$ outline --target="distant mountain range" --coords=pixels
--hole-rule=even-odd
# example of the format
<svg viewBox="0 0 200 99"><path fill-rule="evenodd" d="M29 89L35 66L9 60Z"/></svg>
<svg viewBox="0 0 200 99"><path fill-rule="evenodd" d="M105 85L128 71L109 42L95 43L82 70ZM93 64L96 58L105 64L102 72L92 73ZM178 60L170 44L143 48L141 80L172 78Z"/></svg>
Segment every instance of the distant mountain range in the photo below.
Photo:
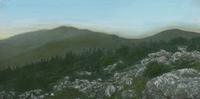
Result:
<svg viewBox="0 0 200 99"><path fill-rule="evenodd" d="M143 40L148 41L169 41L176 38L182 38L189 39L194 38L200 36L200 33L193 32L181 30L179 29L173 29L169 30L163 31L159 33L149 37L144 38Z"/></svg>
<svg viewBox="0 0 200 99"><path fill-rule="evenodd" d="M61 56L65 55L66 52L70 51L79 52L85 49L96 48L110 49L114 49L118 48L123 45L130 45L130 44L148 41L169 41L175 38L179 38L180 37L188 39L199 37L200 35L199 33L185 31L177 29L167 30L146 38L138 39L127 39L119 37L115 35L105 34L107 33L96 32L88 30L83 29L79 29L72 27L67 27L63 26L54 29L48 30L43 30L26 33L20 34L4 40L0 41L0 64L1 68L8 66L15 66L27 64L38 61L38 60L56 56Z"/></svg>

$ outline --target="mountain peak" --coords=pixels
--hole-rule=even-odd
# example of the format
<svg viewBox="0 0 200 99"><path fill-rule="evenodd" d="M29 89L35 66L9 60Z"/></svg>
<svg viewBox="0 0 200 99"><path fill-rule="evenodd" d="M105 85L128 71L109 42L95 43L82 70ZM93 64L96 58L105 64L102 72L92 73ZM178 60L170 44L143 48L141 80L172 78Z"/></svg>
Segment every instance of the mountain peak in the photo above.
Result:
<svg viewBox="0 0 200 99"><path fill-rule="evenodd" d="M68 30L71 29L69 30L73 29L73 30L77 29L75 30L79 29L74 27L68 26L62 26L58 27L51 30L57 30L55 31L60 30Z"/></svg>
<svg viewBox="0 0 200 99"><path fill-rule="evenodd" d="M190 39L195 38L200 36L200 34L195 32L187 31L179 29L169 29L171 30L166 30L152 36L145 38L145 40L149 41L147 40L154 41L169 41L173 39L178 38Z"/></svg>
<svg viewBox="0 0 200 99"><path fill-rule="evenodd" d="M159 33L179 33L186 32L186 31L179 29L175 29L177 28L174 29L166 30Z"/></svg>

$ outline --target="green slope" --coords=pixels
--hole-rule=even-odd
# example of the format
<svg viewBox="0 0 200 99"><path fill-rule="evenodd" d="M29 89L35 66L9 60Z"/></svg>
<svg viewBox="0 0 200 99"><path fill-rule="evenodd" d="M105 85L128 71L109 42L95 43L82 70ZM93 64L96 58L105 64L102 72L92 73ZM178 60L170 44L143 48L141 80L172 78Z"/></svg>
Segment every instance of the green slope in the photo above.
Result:
<svg viewBox="0 0 200 99"><path fill-rule="evenodd" d="M91 32L86 30L81 30L71 27L60 27L55 29L49 30L43 30L32 32L21 34L10 38L0 42L0 56L1 54L0 61L2 58L4 59L12 57L18 55L20 53L31 50L44 45L45 44L49 42L53 42L58 40L62 40L64 39L73 37L88 34L92 33Z"/></svg>
<svg viewBox="0 0 200 99"><path fill-rule="evenodd" d="M0 43L1 47L0 48L0 55L1 53L0 60L0 66L7 66L11 65L11 66L28 64L32 62L37 61L43 58L47 58L59 55L60 56L64 55L67 51L78 51L78 52L84 49L93 48L98 48L113 49L117 48L122 45L126 45L131 43L126 39L124 39L114 35L110 35L103 33L95 32L87 30L82 30L70 27L61 27L51 30L46 30L33 32L16 36L4 41Z"/></svg>

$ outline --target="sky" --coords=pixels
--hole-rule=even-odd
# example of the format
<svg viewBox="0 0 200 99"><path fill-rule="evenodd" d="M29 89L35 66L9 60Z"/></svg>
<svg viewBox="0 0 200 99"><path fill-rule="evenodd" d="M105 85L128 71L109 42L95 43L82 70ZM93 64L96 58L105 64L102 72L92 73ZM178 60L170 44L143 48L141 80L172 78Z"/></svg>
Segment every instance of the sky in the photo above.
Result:
<svg viewBox="0 0 200 99"><path fill-rule="evenodd" d="M196 31L200 31L200 0L0 0L0 38L6 38L17 34L40 29L49 29L57 27L63 25L70 26L74 26L80 28L89 29L97 31L101 31L116 34L120 36L131 38L135 38L139 37L143 35L148 35L153 32L162 30L170 28L179 28L183 29Z"/></svg>

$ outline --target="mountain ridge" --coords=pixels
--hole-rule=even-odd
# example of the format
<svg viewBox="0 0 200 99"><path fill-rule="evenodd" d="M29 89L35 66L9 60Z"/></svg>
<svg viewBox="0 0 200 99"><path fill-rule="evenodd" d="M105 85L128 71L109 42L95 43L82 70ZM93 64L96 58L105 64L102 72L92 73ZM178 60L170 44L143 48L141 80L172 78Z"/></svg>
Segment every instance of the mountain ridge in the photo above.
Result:
<svg viewBox="0 0 200 99"><path fill-rule="evenodd" d="M1 53L0 61L0 65L1 67L7 65L22 65L26 63L27 64L31 63L32 61L39 60L43 58L53 57L58 55L61 56L68 51L76 51L78 52L84 49L96 48L111 49L115 49L120 47L121 46L127 45L138 44L142 42L147 42L151 41L155 42L164 41L169 41L173 39L181 37L182 38L189 39L199 37L200 35L199 33L181 30L180 29L176 29L166 30L156 34L155 35L140 39L128 39L120 37L116 35L103 33L101 32L97 32L86 29L80 29L73 27L61 26L56 28L48 30L42 30L30 32L18 35L15 36L7 39L0 42L0 55Z"/></svg>
<svg viewBox="0 0 200 99"><path fill-rule="evenodd" d="M153 35L142 39L144 40L151 41L149 40L154 41L169 41L176 38L181 38L179 37L183 38L188 39L194 38L200 36L200 33L189 31L187 31L179 29L168 29L170 30L166 30Z"/></svg>
<svg viewBox="0 0 200 99"><path fill-rule="evenodd" d="M85 48L100 48L113 49L125 44L128 44L127 40L114 35L97 32L94 32L89 30L83 29L79 29L72 27L60 27L53 29L49 30L45 30L33 32L30 32L26 34L17 35L17 36L10 38L0 43L0 53L1 55L0 60L1 64L0 65L11 65L9 64L15 65L13 64L27 63L26 61L24 62L23 60L27 60L30 59L28 63L34 60L42 58L52 57L58 55L63 54L67 51L71 50L72 51L79 51Z"/></svg>

